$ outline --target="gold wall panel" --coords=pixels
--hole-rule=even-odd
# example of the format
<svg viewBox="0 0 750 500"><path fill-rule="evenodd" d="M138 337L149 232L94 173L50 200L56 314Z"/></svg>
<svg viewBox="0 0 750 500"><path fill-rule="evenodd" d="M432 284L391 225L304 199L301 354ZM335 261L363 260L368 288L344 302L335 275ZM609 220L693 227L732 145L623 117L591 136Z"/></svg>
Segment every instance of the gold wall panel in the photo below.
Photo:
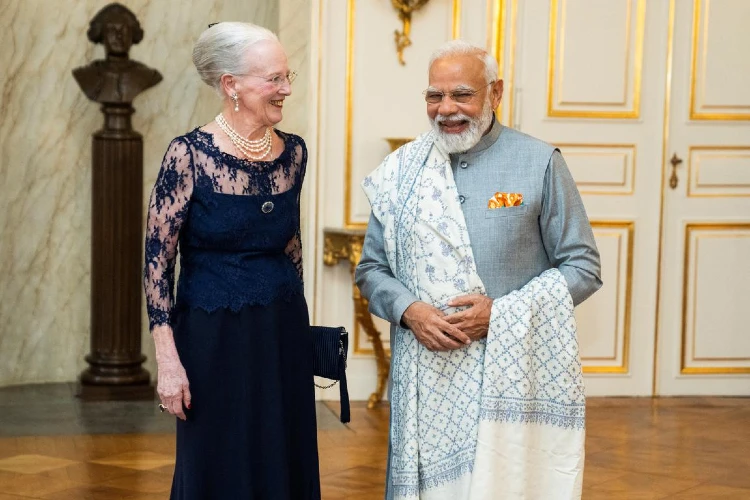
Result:
<svg viewBox="0 0 750 500"><path fill-rule="evenodd" d="M565 67L564 40L566 26L565 17L568 0L551 0L550 9L547 97L547 115L551 117L623 119L631 119L640 117L640 105L646 4L645 0L627 0L626 35L624 51L625 76L623 98L617 101L597 102L564 100L560 94ZM633 21L635 25L634 37L632 31ZM632 100L628 97L632 91ZM631 56L633 61L631 70Z"/></svg>
<svg viewBox="0 0 750 500"><path fill-rule="evenodd" d="M554 145L561 150L572 173L575 172L575 162L571 158L580 157L622 158L622 176L616 181L596 181L582 179L580 175L574 177L580 193L588 195L634 195L635 183L636 157L636 144L605 144L583 143L560 143Z"/></svg>
<svg viewBox="0 0 750 500"><path fill-rule="evenodd" d="M683 284L681 340L681 350L680 357L682 374L750 374L750 365L740 366L730 364L739 361L750 362L750 357L695 357L696 349L695 341L696 337L697 297L696 291L699 285L697 281L698 273L698 241L702 238L750 238L750 223L736 223L732 222L720 223L688 223L685 227ZM720 362L727 363L710 365L700 363L705 361ZM689 358L687 350L688 342L690 342L691 351ZM713 234L700 235L699 232L709 232ZM688 321L688 312L693 312L690 316L691 321ZM688 331L689 323L692 327L692 331ZM696 242L695 249L691 243ZM690 364L698 362L698 366ZM717 232L726 232L718 235Z"/></svg>
<svg viewBox="0 0 750 500"><path fill-rule="evenodd" d="M633 259L635 221L611 221L599 220L590 222L596 236L614 236L618 238L618 272L614 281L607 280L606 286L614 286L617 291L616 299L615 324L614 332L615 338L614 346L616 350L621 346L621 352L615 351L611 357L582 357L583 373L614 374L621 374L629 372L629 366L631 334ZM618 332L618 325L621 306L623 310L623 325L622 332ZM619 357L620 364L596 364L600 361L616 361ZM626 252L625 267L621 265L621 252ZM622 343L618 342L622 335ZM621 285L624 280L624 287Z"/></svg>
<svg viewBox="0 0 750 500"><path fill-rule="evenodd" d="M502 117L502 102L508 102L508 107L507 126L514 127L515 113L515 75L517 15L518 11L517 0L511 0L510 14L509 53L508 75L504 79L504 95L507 95L507 98L504 97L498 110L497 116ZM504 3L501 2L503 12L504 10Z"/></svg>
<svg viewBox="0 0 750 500"><path fill-rule="evenodd" d="M461 0L453 0L452 23L452 39L458 39L461 35L460 25L461 19Z"/></svg>
<svg viewBox="0 0 750 500"><path fill-rule="evenodd" d="M360 221L354 222L351 217L352 195L352 150L353 146L352 142L353 120L353 78L355 15L356 0L347 0L346 50L345 97L345 178L344 209L345 227L349 228L366 227L367 223Z"/></svg>
<svg viewBox="0 0 750 500"><path fill-rule="evenodd" d="M489 51L497 61L498 65L498 78L504 78L505 45L506 9L505 0L488 0L488 8L492 10L492 25L489 31L492 35L493 42ZM502 122L503 110L503 99L498 106L496 110L496 115ZM504 95L512 96L512 81L509 89L505 86L509 82L504 82Z"/></svg>
<svg viewBox="0 0 750 500"><path fill-rule="evenodd" d="M688 160L688 197L750 197L750 146L690 146ZM701 182L701 158L720 158L730 160L746 160L747 176L748 180L736 182Z"/></svg>
<svg viewBox="0 0 750 500"><path fill-rule="evenodd" d="M693 0L692 47L690 85L690 119L695 120L750 120L750 103L739 103L731 105L721 104L709 104L705 102L706 80L706 61L709 54L708 44L709 36L710 0Z"/></svg>

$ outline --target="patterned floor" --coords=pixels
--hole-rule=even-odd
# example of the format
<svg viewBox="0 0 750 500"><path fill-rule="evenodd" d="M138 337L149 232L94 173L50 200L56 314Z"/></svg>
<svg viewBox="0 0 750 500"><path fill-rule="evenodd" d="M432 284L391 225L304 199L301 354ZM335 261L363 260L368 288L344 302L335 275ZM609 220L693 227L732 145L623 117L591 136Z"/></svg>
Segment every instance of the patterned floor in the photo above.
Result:
<svg viewBox="0 0 750 500"><path fill-rule="evenodd" d="M59 500L151 500L168 498L173 466L174 439L169 418L154 412L152 403L82 403L70 399L70 385L0 389L0 500L38 499ZM727 398L635 399L626 398L589 399L584 499L598 500L681 499L750 499L750 399ZM319 405L319 440L323 496L324 500L373 500L382 498L388 419L387 406L370 411L361 403L352 405L352 425L342 426L336 419L338 404Z"/></svg>

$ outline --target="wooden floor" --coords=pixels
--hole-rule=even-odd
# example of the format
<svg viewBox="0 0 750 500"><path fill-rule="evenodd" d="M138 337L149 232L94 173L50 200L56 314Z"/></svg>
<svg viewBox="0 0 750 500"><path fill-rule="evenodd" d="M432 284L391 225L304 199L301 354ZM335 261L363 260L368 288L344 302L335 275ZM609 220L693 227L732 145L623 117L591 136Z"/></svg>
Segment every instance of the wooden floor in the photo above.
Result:
<svg viewBox="0 0 750 500"><path fill-rule="evenodd" d="M589 400L584 499L750 499L750 399L712 398L668 399L628 399L608 398ZM0 500L38 499L61 500L151 500L168 498L173 466L174 435L170 434L122 434L118 435L73 435L0 438ZM353 404L352 425L319 431L323 500L382 499L387 443L388 409L384 408L368 411L363 404Z"/></svg>

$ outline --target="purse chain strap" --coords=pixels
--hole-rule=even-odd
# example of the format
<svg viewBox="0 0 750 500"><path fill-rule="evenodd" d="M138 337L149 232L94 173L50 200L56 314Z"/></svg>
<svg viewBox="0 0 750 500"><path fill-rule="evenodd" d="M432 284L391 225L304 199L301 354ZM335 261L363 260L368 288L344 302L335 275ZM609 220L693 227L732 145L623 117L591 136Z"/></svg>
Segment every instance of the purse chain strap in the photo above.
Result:
<svg viewBox="0 0 750 500"><path fill-rule="evenodd" d="M344 356L345 370L347 367L347 359L344 350L343 342L341 339L339 342L339 356ZM322 389L327 389L332 387L339 383L338 379L332 383L328 385L323 386L318 384L314 382L315 387Z"/></svg>

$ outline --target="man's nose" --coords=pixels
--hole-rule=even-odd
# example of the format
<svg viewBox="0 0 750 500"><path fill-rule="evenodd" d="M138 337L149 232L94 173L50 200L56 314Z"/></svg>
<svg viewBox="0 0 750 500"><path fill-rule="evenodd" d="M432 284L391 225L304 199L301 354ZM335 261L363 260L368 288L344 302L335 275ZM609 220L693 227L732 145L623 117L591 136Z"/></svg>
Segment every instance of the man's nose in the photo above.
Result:
<svg viewBox="0 0 750 500"><path fill-rule="evenodd" d="M442 99L439 104L438 111L439 114L445 116L449 115L454 114L458 112L458 108L456 104L449 95L444 95Z"/></svg>

